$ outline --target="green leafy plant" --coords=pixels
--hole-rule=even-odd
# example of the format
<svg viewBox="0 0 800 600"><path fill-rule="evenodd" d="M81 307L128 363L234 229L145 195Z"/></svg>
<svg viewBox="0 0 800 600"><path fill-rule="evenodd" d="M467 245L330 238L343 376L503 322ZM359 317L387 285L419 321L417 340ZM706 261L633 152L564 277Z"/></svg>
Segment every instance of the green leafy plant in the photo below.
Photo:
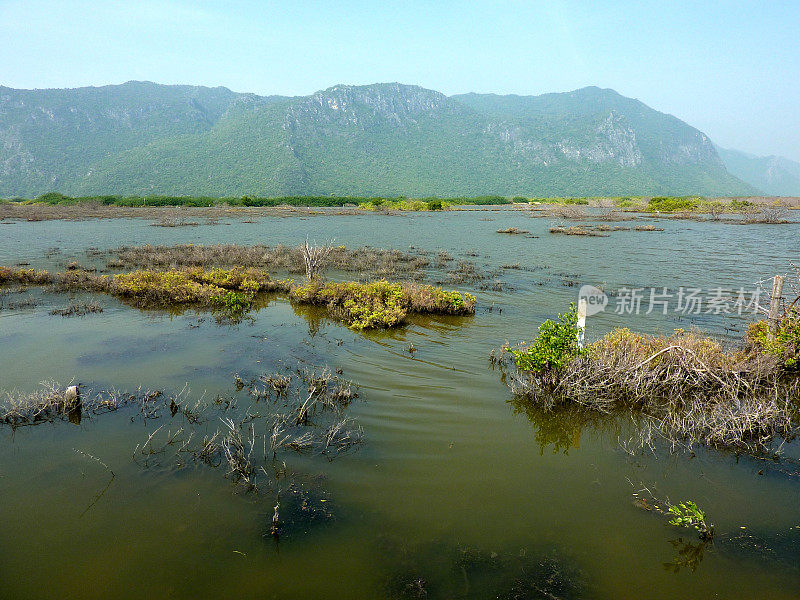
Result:
<svg viewBox="0 0 800 600"><path fill-rule="evenodd" d="M218 300L222 306L223 310L231 314L243 314L251 307L252 299L252 295L245 293L232 291L228 291L222 296Z"/></svg>
<svg viewBox="0 0 800 600"><path fill-rule="evenodd" d="M780 321L772 336L770 336L769 324L763 320L752 324L748 329L747 338L750 343L763 352L773 355L779 358L787 369L800 367L800 312L791 309Z"/></svg>
<svg viewBox="0 0 800 600"><path fill-rule="evenodd" d="M701 539L710 539L713 535L713 527L706 523L706 513L700 509L694 501L683 501L676 505L670 506L668 510L673 517L668 524L678 527L688 527L696 529L700 534Z"/></svg>
<svg viewBox="0 0 800 600"><path fill-rule="evenodd" d="M438 210L442 210L443 208L443 204L441 200L429 200L427 203L427 209L431 211Z"/></svg>
<svg viewBox="0 0 800 600"><path fill-rule="evenodd" d="M510 351L518 369L531 372L540 375L547 372L559 370L584 351L578 346L578 317L576 304L572 303L568 312L559 315L559 321L546 320L539 328L539 334L532 344L526 347Z"/></svg>
<svg viewBox="0 0 800 600"><path fill-rule="evenodd" d="M677 197L652 197L649 201L647 206L648 210L664 212L685 211L692 211L698 208L699 204L698 200L693 198Z"/></svg>

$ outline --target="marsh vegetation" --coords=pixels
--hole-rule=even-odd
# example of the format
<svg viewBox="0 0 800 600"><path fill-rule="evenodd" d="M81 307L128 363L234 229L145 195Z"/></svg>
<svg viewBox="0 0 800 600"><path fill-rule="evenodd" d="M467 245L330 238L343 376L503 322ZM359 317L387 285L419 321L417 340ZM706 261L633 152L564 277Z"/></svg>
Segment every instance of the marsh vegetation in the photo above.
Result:
<svg viewBox="0 0 800 600"><path fill-rule="evenodd" d="M584 348L579 345L578 317L575 305L556 322L547 320L540 328L538 337L529 345L509 350L516 368L511 384L514 394L551 411L574 407L603 414L629 413L637 423L640 445L652 447L656 442L665 441L672 447L692 448L696 444L757 454L769 454L775 451L775 440L791 441L800 430L800 379L795 368L800 347L800 317L792 301L779 322L771 327L764 321L752 325L742 349L726 352L720 343L698 332L678 330L670 336L636 334L625 328L616 329Z"/></svg>

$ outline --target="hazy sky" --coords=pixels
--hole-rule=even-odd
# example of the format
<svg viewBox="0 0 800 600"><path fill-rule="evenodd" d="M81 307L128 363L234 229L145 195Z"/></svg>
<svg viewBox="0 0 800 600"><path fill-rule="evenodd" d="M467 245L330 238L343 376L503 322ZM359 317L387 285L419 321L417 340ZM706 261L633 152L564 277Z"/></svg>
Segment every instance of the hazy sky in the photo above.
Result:
<svg viewBox="0 0 800 600"><path fill-rule="evenodd" d="M119 83L132 79L210 85L263 94L304 95L340 82L358 84L391 81L417 84L450 94L470 91L525 94L565 91L589 85L611 88L681 118L709 134L716 143L759 154L780 154L800 161L800 0L747 2L616 1L477 2L358 2L154 1L0 0L0 84L20 88L65 87Z"/></svg>

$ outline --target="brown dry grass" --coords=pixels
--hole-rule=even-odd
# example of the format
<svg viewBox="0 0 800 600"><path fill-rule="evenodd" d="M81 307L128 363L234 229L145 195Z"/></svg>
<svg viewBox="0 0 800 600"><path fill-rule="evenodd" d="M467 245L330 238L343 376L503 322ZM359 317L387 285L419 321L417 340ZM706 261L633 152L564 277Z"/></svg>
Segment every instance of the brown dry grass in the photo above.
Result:
<svg viewBox="0 0 800 600"><path fill-rule="evenodd" d="M563 206L557 206L543 210L543 216L571 220L585 220L589 215L588 210L586 206L576 205L567 205Z"/></svg>
<svg viewBox="0 0 800 600"><path fill-rule="evenodd" d="M303 245L293 246L197 245L190 244L173 246L149 246L124 247L103 253L107 258L107 267L118 269L155 269L191 267L217 267L226 268L238 266L266 269L271 272L283 272L298 274L306 272ZM405 253L397 250L363 247L351 249L344 246L334 246L326 257L324 268L350 273L357 272L363 277L382 277L422 279L430 262L426 257L416 254Z"/></svg>
<svg viewBox="0 0 800 600"><path fill-rule="evenodd" d="M749 349L726 353L719 343L697 333L678 330L671 336L652 336L634 333L626 329L617 329L589 347L587 352L572 361L561 371L536 378L527 373L517 373L512 386L515 394L547 410L559 410L576 406L608 415L629 410L638 424L642 444L650 445L659 437L674 446L690 447L696 444L756 453L767 452L776 438L790 439L797 433L800 381L796 375L787 374L775 358Z"/></svg>

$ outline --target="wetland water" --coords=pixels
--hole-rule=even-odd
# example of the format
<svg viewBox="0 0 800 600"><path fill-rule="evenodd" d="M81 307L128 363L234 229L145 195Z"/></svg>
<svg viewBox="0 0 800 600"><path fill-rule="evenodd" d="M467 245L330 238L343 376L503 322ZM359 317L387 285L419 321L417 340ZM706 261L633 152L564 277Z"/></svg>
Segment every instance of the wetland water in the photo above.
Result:
<svg viewBox="0 0 800 600"><path fill-rule="evenodd" d="M359 386L359 398L348 409L364 429L364 445L336 458L286 452L279 459L312 487L334 517L287 527L277 543L268 533L275 493L247 494L224 477L225 471L191 464L179 469L169 457L147 468L131 459L134 448L162 423L177 429L182 414L151 420L133 418L127 409L81 421L0 430L0 598L191 598L243 596L273 598L537 598L546 578L559 578L556 597L631 598L800 598L800 478L783 465L701 450L688 454L625 452L625 423L582 429L513 408L510 392L488 360L490 350L533 338L541 321L565 310L583 283L605 287L737 289L782 272L799 256L800 225L744 226L686 221L658 221L664 232L617 231L605 238L549 235L550 219L531 219L518 211L505 209L384 216L299 216L174 228L151 227L146 220L49 221L0 224L0 265L26 264L59 271L72 260L91 265L87 248L108 249L124 245L196 243L296 244L307 237L348 245L447 252L496 274L509 289L486 291L467 284L441 284L475 293L479 302L475 317L412 318L407 326L386 332L355 333L312 309L296 310L285 300L274 299L239 325L220 325L205 312L139 311L107 296L77 295L101 303L105 312L72 319L49 314L69 303L69 294L41 293L38 305L0 311L0 389L32 391L45 379L132 390L141 387L176 392L188 385L192 398L235 397L241 413L252 400L233 383L236 372L245 380L282 370L328 365ZM741 335L747 319L709 314L691 318L673 313L622 317L610 311L589 318L589 340L619 325L653 333L693 325L731 340ZM702 548L693 531L666 526L666 517L635 507L632 493L645 485L673 501L695 499L717 528L717 541ZM508 226L529 230L534 237L495 233ZM786 456L800 459L796 446L787 446ZM521 269L499 269L518 262Z"/></svg>

